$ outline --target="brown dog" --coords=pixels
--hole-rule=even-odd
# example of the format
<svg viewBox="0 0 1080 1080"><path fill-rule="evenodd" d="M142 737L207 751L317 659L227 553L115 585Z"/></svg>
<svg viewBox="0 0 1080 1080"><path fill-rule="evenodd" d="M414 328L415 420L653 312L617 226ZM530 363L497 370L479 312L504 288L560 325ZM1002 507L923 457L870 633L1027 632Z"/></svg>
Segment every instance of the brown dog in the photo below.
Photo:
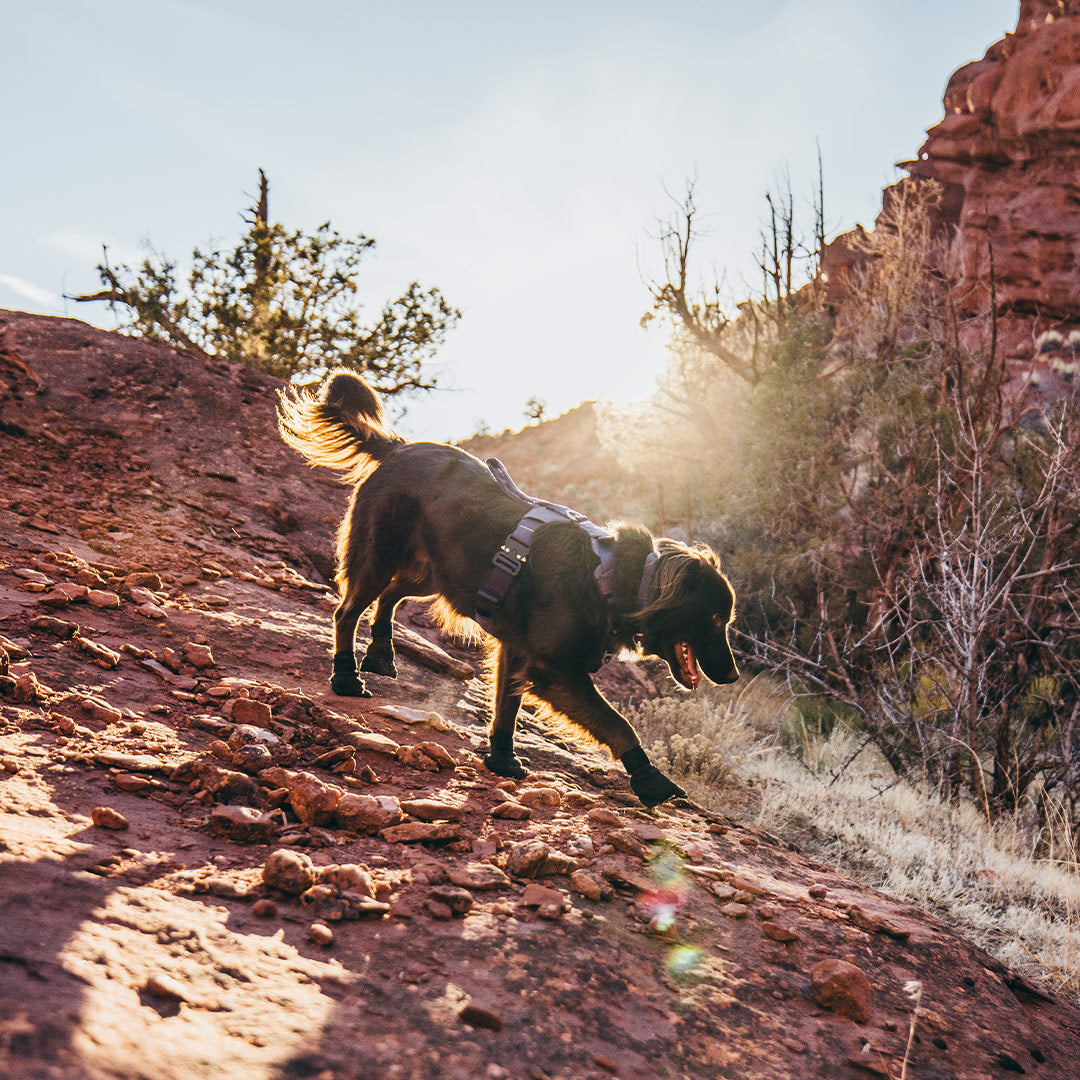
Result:
<svg viewBox="0 0 1080 1080"><path fill-rule="evenodd" d="M406 597L439 596L458 618L476 619L479 594L486 593L485 626L498 644L488 769L502 776L523 777L526 771L512 750L516 718L524 693L540 701L608 747L626 766L633 790L647 807L685 793L650 763L631 725L598 693L589 676L611 654L623 648L665 659L678 684L693 690L703 675L715 683L731 683L739 676L726 634L734 615L734 595L712 551L652 537L643 527L622 525L594 543L587 529L602 532L570 515L540 522L523 554L510 541L528 507L507 477L501 485L490 467L457 447L433 443L409 443L385 426L377 395L358 375L338 371L318 395L294 390L281 393L278 421L283 439L311 462L342 471L356 489L338 535L337 576L341 599L334 616L335 649L331 687L339 695L368 696L353 654L359 617L376 601L371 638L359 670L394 677L393 610ZM513 548L510 570L492 598L493 567Z"/></svg>

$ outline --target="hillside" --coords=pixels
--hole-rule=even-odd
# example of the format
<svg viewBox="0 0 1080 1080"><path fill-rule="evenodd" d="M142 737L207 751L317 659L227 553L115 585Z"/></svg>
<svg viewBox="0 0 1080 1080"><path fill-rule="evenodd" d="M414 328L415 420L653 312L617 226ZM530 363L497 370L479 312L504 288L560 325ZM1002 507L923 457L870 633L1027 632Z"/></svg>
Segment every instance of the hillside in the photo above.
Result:
<svg viewBox="0 0 1080 1080"><path fill-rule="evenodd" d="M922 983L908 1078L1073 1077L1080 1055L1080 1011L994 961L921 911L852 883L772 836L685 804L646 812L635 805L621 770L599 754L552 741L531 724L523 740L533 773L518 786L483 770L478 654L439 639L418 607L409 608L399 681L372 679L372 700L337 699L328 693L329 551L347 491L306 466L278 441L273 419L275 381L244 369L63 320L0 311L0 649L0 972L0 1074L13 1080L108 1078L507 1078L900 1077L914 1004L906 984ZM535 481L505 456L523 488Z"/></svg>

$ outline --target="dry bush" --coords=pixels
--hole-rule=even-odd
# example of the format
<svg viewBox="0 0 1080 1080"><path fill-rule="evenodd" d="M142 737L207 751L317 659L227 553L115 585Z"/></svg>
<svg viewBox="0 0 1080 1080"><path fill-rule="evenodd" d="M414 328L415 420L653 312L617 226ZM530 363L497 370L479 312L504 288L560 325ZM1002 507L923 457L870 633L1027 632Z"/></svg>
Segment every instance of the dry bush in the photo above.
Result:
<svg viewBox="0 0 1080 1080"><path fill-rule="evenodd" d="M730 812L745 796L747 784L757 793L755 823L796 843L808 854L865 884L931 911L1004 962L1074 996L1080 994L1080 853L1066 813L1054 803L1038 814L1018 812L992 821L971 801L943 801L927 788L897 778L880 752L843 719L827 727L800 717L796 702L774 681L760 676L739 693L698 703L674 698L646 704L634 718L653 748L698 802Z"/></svg>
<svg viewBox="0 0 1080 1080"><path fill-rule="evenodd" d="M768 681L753 679L734 690L710 688L689 698L681 694L643 701L631 712L630 719L653 760L663 770L677 775L692 797L701 801L711 801L747 766L749 758L766 752L781 721L779 710L787 707L788 696Z"/></svg>

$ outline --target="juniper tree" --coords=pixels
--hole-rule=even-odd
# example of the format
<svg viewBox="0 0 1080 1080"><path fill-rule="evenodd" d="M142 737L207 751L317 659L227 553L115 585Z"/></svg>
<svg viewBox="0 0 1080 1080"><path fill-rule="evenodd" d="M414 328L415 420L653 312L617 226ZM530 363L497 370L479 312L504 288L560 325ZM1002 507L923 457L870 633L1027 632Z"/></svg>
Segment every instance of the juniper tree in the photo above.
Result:
<svg viewBox="0 0 1080 1080"><path fill-rule="evenodd" d="M460 316L436 288L426 288L414 281L369 322L362 316L357 272L376 241L366 236L345 237L325 222L310 234L269 221L268 180L261 169L259 198L245 216L247 228L234 248L194 249L186 281L181 280L177 262L152 249L138 268L110 265L107 252L97 268L104 289L73 299L106 302L127 332L251 366L281 378L317 378L333 367L347 367L365 376L384 396L434 389L437 378L428 363Z"/></svg>

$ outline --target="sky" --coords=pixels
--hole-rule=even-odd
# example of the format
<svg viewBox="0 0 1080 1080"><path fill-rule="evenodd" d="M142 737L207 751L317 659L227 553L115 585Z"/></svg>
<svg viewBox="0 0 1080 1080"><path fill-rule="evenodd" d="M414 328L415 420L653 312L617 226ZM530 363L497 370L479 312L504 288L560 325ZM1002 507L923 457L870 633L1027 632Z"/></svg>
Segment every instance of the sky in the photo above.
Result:
<svg viewBox="0 0 1080 1080"><path fill-rule="evenodd" d="M342 234L374 236L378 244L361 271L364 309L374 315L413 280L436 287L464 314L434 361L442 390L413 400L399 426L413 438L457 439L485 426L496 431L526 424L525 402L539 397L552 417L589 398L625 402L648 397L665 362L665 334L638 326L651 301L645 282L661 270L656 230L692 177L704 232L696 247L704 276L722 275L734 299L749 293L766 191L786 172L800 209L807 209L822 155L828 235L873 222L897 162L915 157L928 128L940 120L946 79L1015 26L1019 0L651 0L453 0L292 0L144 0L1 2L5 39L0 176L0 306L116 326L105 306L63 299L100 288L94 268L106 243L113 262L139 261L146 242L183 264L195 246L237 242L263 167L270 180L270 218L309 231L328 219Z"/></svg>

